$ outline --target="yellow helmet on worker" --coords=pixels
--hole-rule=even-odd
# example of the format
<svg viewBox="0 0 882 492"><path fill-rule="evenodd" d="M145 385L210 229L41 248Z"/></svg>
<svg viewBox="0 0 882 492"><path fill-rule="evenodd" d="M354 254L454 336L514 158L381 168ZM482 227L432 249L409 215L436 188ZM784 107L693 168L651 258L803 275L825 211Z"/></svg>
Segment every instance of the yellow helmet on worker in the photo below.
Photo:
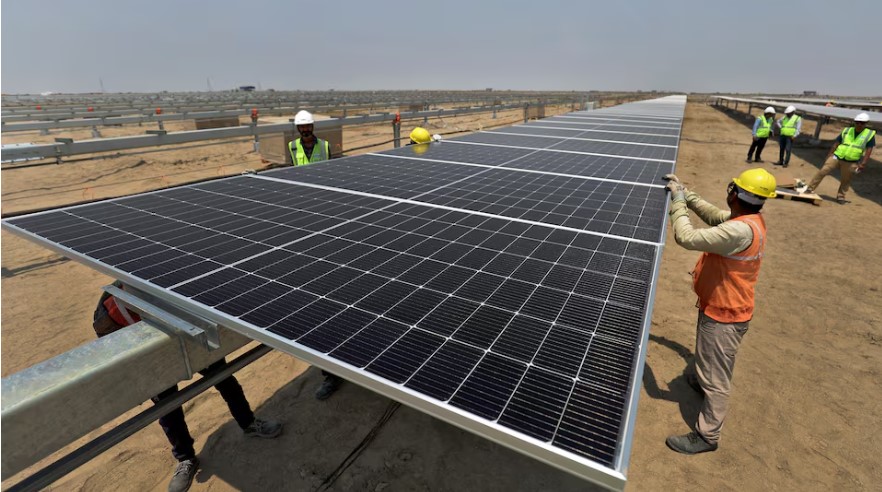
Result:
<svg viewBox="0 0 882 492"><path fill-rule="evenodd" d="M410 134L410 139L413 143L420 144L425 144L430 142L433 140L431 135L427 129L420 127L415 127Z"/></svg>
<svg viewBox="0 0 882 492"><path fill-rule="evenodd" d="M733 178L733 182L739 190L738 197L747 202L756 205L762 204L765 199L776 197L776 180L774 176L763 168L757 168L744 171L739 177ZM741 192L747 192L747 195Z"/></svg>

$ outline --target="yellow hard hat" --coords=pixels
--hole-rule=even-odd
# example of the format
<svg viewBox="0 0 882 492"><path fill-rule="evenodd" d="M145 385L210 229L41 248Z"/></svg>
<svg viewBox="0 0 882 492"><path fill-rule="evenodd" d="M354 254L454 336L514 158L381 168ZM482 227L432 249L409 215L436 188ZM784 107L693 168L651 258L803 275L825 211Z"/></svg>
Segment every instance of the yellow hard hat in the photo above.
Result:
<svg viewBox="0 0 882 492"><path fill-rule="evenodd" d="M762 198L772 198L776 197L776 180L774 176L763 168L757 168L744 171L739 177L732 179L737 187L752 194Z"/></svg>
<svg viewBox="0 0 882 492"><path fill-rule="evenodd" d="M431 142L432 140L431 134L425 129L421 127L416 127L410 134L410 139L418 144L423 144Z"/></svg>

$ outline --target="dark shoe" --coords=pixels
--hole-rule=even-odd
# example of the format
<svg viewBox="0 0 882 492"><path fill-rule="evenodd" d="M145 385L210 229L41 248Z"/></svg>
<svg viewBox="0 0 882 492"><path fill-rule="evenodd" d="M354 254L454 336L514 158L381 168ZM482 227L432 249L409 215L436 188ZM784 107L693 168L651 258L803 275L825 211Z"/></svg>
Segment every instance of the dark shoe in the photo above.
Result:
<svg viewBox="0 0 882 492"><path fill-rule="evenodd" d="M190 487L198 469L199 463L198 459L194 457L194 458L188 460L180 461L177 466L168 487L168 492L186 492Z"/></svg>
<svg viewBox="0 0 882 492"><path fill-rule="evenodd" d="M758 158L753 162L759 163L763 163L764 161L762 159Z"/></svg>
<svg viewBox="0 0 882 492"><path fill-rule="evenodd" d="M267 420L255 419L253 423L243 430L246 437L258 437L268 439L274 438L280 435L282 431L282 424L274 421Z"/></svg>
<svg viewBox="0 0 882 492"><path fill-rule="evenodd" d="M837 197L836 201L837 201L838 204L843 205L848 203L848 201L843 197Z"/></svg>
<svg viewBox="0 0 882 492"><path fill-rule="evenodd" d="M342 383L342 379L341 378L331 375L326 376L324 381L315 394L316 399L321 400L326 400L335 392L336 392Z"/></svg>
<svg viewBox="0 0 882 492"><path fill-rule="evenodd" d="M785 163L781 166L784 168L790 167L789 166L789 164L787 163Z"/></svg>
<svg viewBox="0 0 882 492"><path fill-rule="evenodd" d="M701 386L696 375L692 373L686 373L685 376L686 381L692 389L700 394L705 394Z"/></svg>
<svg viewBox="0 0 882 492"><path fill-rule="evenodd" d="M773 163L773 165L782 166L784 165L784 163L780 161Z"/></svg>
<svg viewBox="0 0 882 492"><path fill-rule="evenodd" d="M753 162L753 161L749 156L745 161L745 162L749 163Z"/></svg>
<svg viewBox="0 0 882 492"><path fill-rule="evenodd" d="M676 436L670 436L666 439L666 443L669 448L675 451L683 454L692 455L705 452L715 451L719 446L714 443L709 443L703 439L700 435L695 432L691 432L687 434Z"/></svg>

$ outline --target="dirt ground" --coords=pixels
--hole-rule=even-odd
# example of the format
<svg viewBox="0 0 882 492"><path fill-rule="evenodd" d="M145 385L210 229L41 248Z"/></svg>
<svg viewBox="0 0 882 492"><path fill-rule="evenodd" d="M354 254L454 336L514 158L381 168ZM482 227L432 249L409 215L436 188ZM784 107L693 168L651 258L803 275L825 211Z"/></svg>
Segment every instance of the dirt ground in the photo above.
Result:
<svg viewBox="0 0 882 492"><path fill-rule="evenodd" d="M882 239L882 162L874 158L867 171L856 178L846 206L831 201L839 181L829 176L817 190L829 199L820 207L777 199L765 207L770 237L757 294L757 312L738 356L730 414L718 452L685 458L666 449L664 437L689 430L700 402L680 374L692 350L696 315L689 273L698 255L678 247L669 233L660 276L628 480L629 490L874 490L882 480L882 440L876 438L882 423L878 383L882 358L882 263L872 260ZM274 441L244 440L217 393L210 390L184 406L202 464L192 490L317 490L388 409L390 401L349 383L327 402L317 402L312 395L321 379L318 371L287 355L272 353L237 374L257 415L283 420L286 432ZM331 484L329 490L399 491L428 490L593 490L590 484L405 407L400 407L360 457ZM104 276L3 231L2 236L2 372L5 376L93 339L89 320ZM180 179L214 175L227 161L250 167L260 162L247 143L156 153L124 156L111 160L2 172L3 212L79 200L88 185L100 196L135 192L168 184L154 177L174 171L194 171ZM751 118L691 102L687 108L677 166L682 181L711 201L722 203L727 181L745 169ZM54 490L165 490L174 463L160 428L153 424L53 485ZM828 148L796 147L788 174L808 180L819 166ZM389 139L386 130L363 129L360 138ZM775 159L778 146L770 141L764 154L767 164ZM833 138L836 127L825 127L824 138ZM20 479L24 473L3 482L5 488ZM783 171L766 164L766 168L783 178Z"/></svg>

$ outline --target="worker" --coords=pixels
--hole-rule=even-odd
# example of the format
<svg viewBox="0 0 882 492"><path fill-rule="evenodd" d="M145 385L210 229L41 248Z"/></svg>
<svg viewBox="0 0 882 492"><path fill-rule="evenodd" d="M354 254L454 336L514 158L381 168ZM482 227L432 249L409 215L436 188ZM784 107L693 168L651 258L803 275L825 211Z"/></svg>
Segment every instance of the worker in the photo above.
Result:
<svg viewBox="0 0 882 492"><path fill-rule="evenodd" d="M314 119L311 113L302 109L295 116L294 123L301 137L289 142L288 146L293 165L297 166L309 164L330 159L330 147L328 141L317 138L314 134Z"/></svg>
<svg viewBox="0 0 882 492"><path fill-rule="evenodd" d="M746 162L750 163L754 162L762 163L761 155L766 143L772 132L772 127L776 111L774 107L769 106L765 109L763 114L757 117L753 126L752 135L753 140L748 152Z"/></svg>
<svg viewBox="0 0 882 492"><path fill-rule="evenodd" d="M760 212L766 199L775 197L776 182L774 176L762 168L746 170L728 184L726 203L731 210L724 211L705 201L697 193L687 190L675 175L666 175L672 202L669 214L676 242L684 248L703 252L693 271L693 287L698 297L698 316L694 362L685 370L686 382L704 397L693 433L667 437L666 444L673 450L687 455L717 450L719 444L721 428L726 417L736 354L754 312L754 291L767 242L765 220ZM689 220L690 209L711 228L695 229Z"/></svg>
<svg viewBox="0 0 882 492"><path fill-rule="evenodd" d="M854 125L846 128L838 135L833 146L826 157L824 166L817 172L808 185L807 192L812 193L824 178L838 167L840 171L841 179L836 201L841 204L847 203L845 197L850 185L853 175L864 171L874 148L876 131L866 127L870 116L866 113L860 113L854 119Z"/></svg>
<svg viewBox="0 0 882 492"><path fill-rule="evenodd" d="M795 114L796 109L793 105L786 107L784 116L777 121L779 140L779 160L774 165L780 165L784 167L788 167L791 156L793 141L800 133L802 124L802 118Z"/></svg>
<svg viewBox="0 0 882 492"><path fill-rule="evenodd" d="M160 418L159 423L172 447L172 453L178 462L168 487L169 492L183 492L189 489L200 464L194 448L194 441L189 432L182 407L179 406ZM214 385L227 404L232 415L246 437L256 437L270 439L279 436L282 431L282 424L274 421L259 419L255 417L240 385L233 375ZM93 316L93 327L99 337L103 337L141 320L137 313L131 312L113 296L105 292L100 299ZM151 399L155 404L177 393L176 384ZM203 375L224 366L225 361L223 358L198 372ZM115 287L124 288L120 282L114 282Z"/></svg>

